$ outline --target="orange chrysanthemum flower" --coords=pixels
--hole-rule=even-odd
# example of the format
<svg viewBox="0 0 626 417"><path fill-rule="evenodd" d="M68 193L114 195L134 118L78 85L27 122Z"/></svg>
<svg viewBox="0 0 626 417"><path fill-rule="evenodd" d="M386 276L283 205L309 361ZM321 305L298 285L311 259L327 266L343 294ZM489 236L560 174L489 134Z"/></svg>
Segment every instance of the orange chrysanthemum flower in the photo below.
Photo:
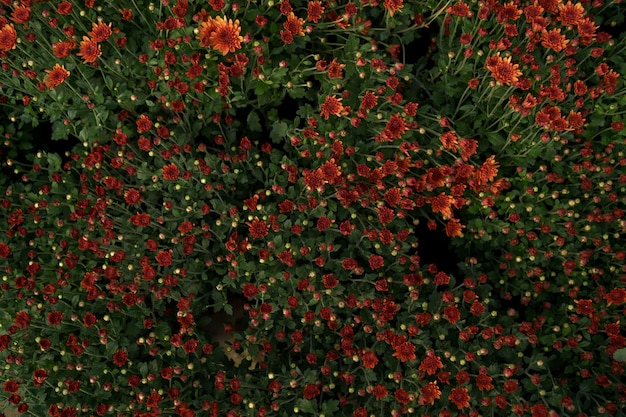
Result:
<svg viewBox="0 0 626 417"><path fill-rule="evenodd" d="M447 398L460 410L464 408L469 408L470 404L469 402L470 398L469 393L467 388L452 388L451 393Z"/></svg>
<svg viewBox="0 0 626 417"><path fill-rule="evenodd" d="M452 205L454 202L454 198L443 193L438 196L427 197L427 201L431 206L434 213L441 213L445 219L451 218L453 214L452 209Z"/></svg>
<svg viewBox="0 0 626 417"><path fill-rule="evenodd" d="M81 57L85 63L94 63L101 54L101 49L97 42L85 36L84 37L80 44L80 51L77 56Z"/></svg>
<svg viewBox="0 0 626 417"><path fill-rule="evenodd" d="M461 224L459 220L457 219L452 219L447 222L447 223L445 227L446 235L449 237L462 237L463 235L462 229L466 227L465 226Z"/></svg>
<svg viewBox="0 0 626 417"><path fill-rule="evenodd" d="M198 30L199 32L197 39L200 41L200 46L205 47L210 47L211 43L210 39L211 35L215 29L214 20L209 15L208 20L201 22Z"/></svg>
<svg viewBox="0 0 626 417"><path fill-rule="evenodd" d="M298 17L292 12L290 12L287 18L287 20L283 25L285 30L291 33L292 36L304 36L304 31L303 27L304 23L304 19Z"/></svg>
<svg viewBox="0 0 626 417"><path fill-rule="evenodd" d="M502 58L500 55L495 55L487 59L486 67L492 74L496 81L503 85L509 85L517 82L522 74L521 70L519 70L519 64L515 64L511 63L511 57Z"/></svg>
<svg viewBox="0 0 626 417"><path fill-rule="evenodd" d="M560 6L558 20L560 20L563 25L577 25L583 18L585 14L585 10L581 3L572 4L570 0L566 4Z"/></svg>
<svg viewBox="0 0 626 417"><path fill-rule="evenodd" d="M15 48L17 39L17 34L12 24L5 24L0 30L0 50L5 52Z"/></svg>
<svg viewBox="0 0 626 417"><path fill-rule="evenodd" d="M308 6L308 11L307 20L311 22L318 23L318 22L321 17L323 12L324 12L324 8L321 2L316 0L312 1L309 1Z"/></svg>
<svg viewBox="0 0 626 417"><path fill-rule="evenodd" d="M561 35L561 29L553 29L549 31L543 30L541 38L542 42L541 44L546 48L552 49L556 52L559 52L566 48L569 42L566 38L565 35Z"/></svg>
<svg viewBox="0 0 626 417"><path fill-rule="evenodd" d="M31 10L29 7L21 6L16 6L11 16L11 18L14 22L19 24L23 24L27 23L30 19L31 14Z"/></svg>
<svg viewBox="0 0 626 417"><path fill-rule="evenodd" d="M65 81L69 76L70 72L61 65L57 64L50 70L46 70L47 75L44 78L44 84L51 90L53 89Z"/></svg>
<svg viewBox="0 0 626 417"><path fill-rule="evenodd" d="M107 24L103 23L92 23L92 30L88 34L91 39L96 42L102 42L109 38L112 34L111 23Z"/></svg>
<svg viewBox="0 0 626 417"><path fill-rule="evenodd" d="M73 50L74 44L72 41L66 40L65 41L57 42L52 44L52 48L54 55L58 58L64 58L70 55L72 48Z"/></svg>
<svg viewBox="0 0 626 417"><path fill-rule="evenodd" d="M419 399L419 405L430 405L434 404L435 400L439 399L441 397L441 393L436 382L431 382L424 386L420 388L421 395Z"/></svg>
<svg viewBox="0 0 626 417"><path fill-rule="evenodd" d="M403 7L403 0L384 0L383 7L389 11L390 16L394 17L393 16L395 12L402 9Z"/></svg>
<svg viewBox="0 0 626 417"><path fill-rule="evenodd" d="M225 55L229 52L234 52L241 47L241 43L243 38L240 34L241 29L239 25L239 20L232 21L231 19L225 19L218 16L213 22L214 27L209 36L209 40L211 48L215 49Z"/></svg>
<svg viewBox="0 0 626 417"><path fill-rule="evenodd" d="M329 65L328 66L328 70L327 68L329 78L337 78L342 79L343 77L343 68L347 67L346 66L345 64L340 64L335 57Z"/></svg>
<svg viewBox="0 0 626 417"><path fill-rule="evenodd" d="M492 180L497 176L499 164L495 160L495 155L491 155L483 164L483 165L475 170L474 175L475 180L478 186L482 185Z"/></svg>
<svg viewBox="0 0 626 417"><path fill-rule="evenodd" d="M324 103L321 106L321 116L327 121L330 115L340 116L344 109L341 103L342 98L337 98L334 96L327 96Z"/></svg>

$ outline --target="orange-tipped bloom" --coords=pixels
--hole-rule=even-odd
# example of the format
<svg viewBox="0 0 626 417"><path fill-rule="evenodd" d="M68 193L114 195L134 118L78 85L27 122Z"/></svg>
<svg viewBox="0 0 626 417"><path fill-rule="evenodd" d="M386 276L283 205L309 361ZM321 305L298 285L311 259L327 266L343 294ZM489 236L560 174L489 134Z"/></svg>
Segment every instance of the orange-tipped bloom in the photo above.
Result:
<svg viewBox="0 0 626 417"><path fill-rule="evenodd" d="M107 24L103 23L92 23L92 30L88 34L91 39L96 42L102 42L109 38L112 34L111 23Z"/></svg>
<svg viewBox="0 0 626 417"><path fill-rule="evenodd" d="M292 12L290 12L287 18L287 21L284 22L283 26L286 31L290 32L292 36L304 36L305 33L303 27L304 23L303 19L298 17Z"/></svg>
<svg viewBox="0 0 626 417"><path fill-rule="evenodd" d="M344 109L343 105L341 103L342 98L337 98L334 96L327 96L324 103L321 106L321 116L327 121L330 115L340 116L343 113Z"/></svg>
<svg viewBox="0 0 626 417"><path fill-rule="evenodd" d="M487 59L486 66L498 83L505 85L509 85L518 81L522 73L519 69L519 64L515 64L511 63L511 57L502 58L500 55L495 55Z"/></svg>
<svg viewBox="0 0 626 417"><path fill-rule="evenodd" d="M546 48L550 48L556 52L559 52L566 48L569 42L569 41L565 36L561 34L561 29L553 29L549 31L543 30L541 38L542 42L541 44Z"/></svg>
<svg viewBox="0 0 626 417"><path fill-rule="evenodd" d="M395 12L402 9L403 7L403 0L384 0L383 7L389 11L390 16L394 17L393 16Z"/></svg>
<svg viewBox="0 0 626 417"><path fill-rule="evenodd" d="M80 44L80 51L76 56L82 57L85 63L94 63L101 54L101 49L97 42L85 36L84 37Z"/></svg>
<svg viewBox="0 0 626 417"><path fill-rule="evenodd" d="M198 30L199 32L197 37L200 42L200 46L205 47L210 47L211 43L210 39L211 35L215 29L215 26L213 18L209 16L207 20L201 23Z"/></svg>
<svg viewBox="0 0 626 417"><path fill-rule="evenodd" d="M585 10L581 3L572 4L570 0L564 5L559 6L559 13L558 20L560 20L563 25L577 25L585 16Z"/></svg>
<svg viewBox="0 0 626 417"><path fill-rule="evenodd" d="M44 78L44 84L51 90L64 82L69 76L70 72L61 65L57 64L50 70L46 70L47 75Z"/></svg>
<svg viewBox="0 0 626 417"><path fill-rule="evenodd" d="M5 52L15 48L17 40L17 34L12 24L5 24L0 30L0 50Z"/></svg>
<svg viewBox="0 0 626 417"><path fill-rule="evenodd" d="M213 22L213 28L209 37L210 46L224 55L228 54L230 52L234 52L240 48L243 38L240 34L241 29L239 25L239 20L232 21L231 19L225 19L218 16Z"/></svg>

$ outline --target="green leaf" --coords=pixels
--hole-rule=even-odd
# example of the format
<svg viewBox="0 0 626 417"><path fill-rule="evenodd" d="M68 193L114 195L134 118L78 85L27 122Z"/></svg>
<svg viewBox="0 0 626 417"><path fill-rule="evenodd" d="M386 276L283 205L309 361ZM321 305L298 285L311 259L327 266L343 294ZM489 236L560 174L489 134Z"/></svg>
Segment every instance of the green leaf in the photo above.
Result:
<svg viewBox="0 0 626 417"><path fill-rule="evenodd" d="M274 124L270 133L270 137L274 143L279 143L283 141L287 134L288 129L288 125L284 122L279 122Z"/></svg>
<svg viewBox="0 0 626 417"><path fill-rule="evenodd" d="M615 351L615 352L613 356L614 360L618 362L626 362L626 348L622 348Z"/></svg>
<svg viewBox="0 0 626 417"><path fill-rule="evenodd" d="M260 118L258 114L253 110L249 114L247 118L247 127L252 131L259 132L263 131L260 123Z"/></svg>

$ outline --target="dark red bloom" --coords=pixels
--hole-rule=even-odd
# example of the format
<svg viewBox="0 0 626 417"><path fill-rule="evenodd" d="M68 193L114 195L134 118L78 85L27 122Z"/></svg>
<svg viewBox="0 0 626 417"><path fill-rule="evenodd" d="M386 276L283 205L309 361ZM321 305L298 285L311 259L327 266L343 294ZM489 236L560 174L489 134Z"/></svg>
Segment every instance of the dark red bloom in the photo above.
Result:
<svg viewBox="0 0 626 417"><path fill-rule="evenodd" d="M47 319L48 323L53 326L59 325L64 317L64 313L57 311L53 311L48 314Z"/></svg>
<svg viewBox="0 0 626 417"><path fill-rule="evenodd" d="M316 397L320 394L320 391L316 384L307 384L304 389L304 390L303 394L305 399L310 400Z"/></svg>
<svg viewBox="0 0 626 417"><path fill-rule="evenodd" d="M120 349L115 352L113 356L113 362L116 366L121 367L125 365L127 361L128 357L128 355L126 351Z"/></svg>
<svg viewBox="0 0 626 417"><path fill-rule="evenodd" d="M250 222L246 224L249 226L249 231L253 238L256 239L262 238L268 235L269 231L269 228L265 222L256 218L255 218Z"/></svg>
<svg viewBox="0 0 626 417"><path fill-rule="evenodd" d="M169 251L159 251L156 256L156 260L161 267L163 267L170 266L172 262L172 250L167 250Z"/></svg>

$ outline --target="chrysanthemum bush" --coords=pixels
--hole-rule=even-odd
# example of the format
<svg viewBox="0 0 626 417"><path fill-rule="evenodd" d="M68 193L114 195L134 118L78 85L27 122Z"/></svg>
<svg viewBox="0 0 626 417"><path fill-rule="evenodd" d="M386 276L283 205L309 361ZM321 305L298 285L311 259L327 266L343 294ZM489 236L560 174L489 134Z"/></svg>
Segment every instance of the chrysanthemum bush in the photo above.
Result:
<svg viewBox="0 0 626 417"><path fill-rule="evenodd" d="M3 3L0 30L1 91L8 116L16 121L51 120L55 138L76 137L81 143L67 154L37 152L29 163L6 161L15 178L2 197L0 356L4 357L2 396L17 412L35 415L189 416L396 415L616 415L625 402L624 365L614 354L625 344L621 319L625 302L623 233L624 149L622 67L624 46L599 29L622 10L620 4L539 2L535 4L407 2L215 2L131 2L122 6L93 2ZM420 222L441 230L457 244L449 259L464 258L456 275L451 266L423 263L419 250L430 242L413 231ZM226 348L215 330L216 311L230 312L239 297L245 298L246 326L230 331ZM431 42L423 57L412 56L414 45Z"/></svg>

